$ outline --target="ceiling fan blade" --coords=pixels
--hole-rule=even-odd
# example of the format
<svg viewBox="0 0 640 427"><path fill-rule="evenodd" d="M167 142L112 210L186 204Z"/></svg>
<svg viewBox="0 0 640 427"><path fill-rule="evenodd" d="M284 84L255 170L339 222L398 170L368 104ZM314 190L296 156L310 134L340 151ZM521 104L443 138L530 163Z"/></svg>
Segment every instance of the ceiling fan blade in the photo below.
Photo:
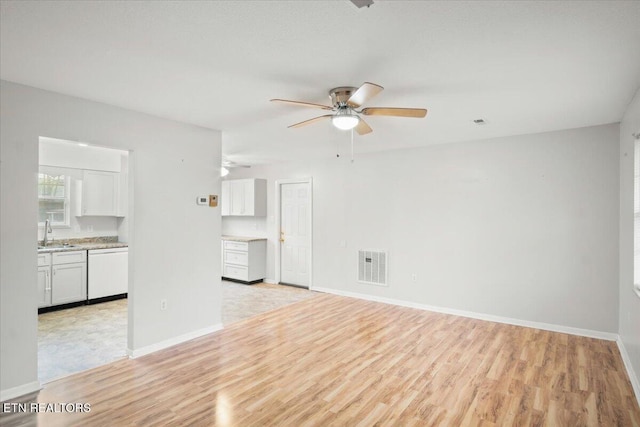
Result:
<svg viewBox="0 0 640 427"><path fill-rule="evenodd" d="M367 115L391 116L404 117L422 118L426 116L427 112L427 109L407 108L398 108L376 107L370 108L364 108L361 112L362 114Z"/></svg>
<svg viewBox="0 0 640 427"><path fill-rule="evenodd" d="M277 102L290 104L300 106L308 107L319 108L327 110L333 110L333 107L327 106L325 105L312 103L297 101L282 99L272 99L269 101L273 102Z"/></svg>
<svg viewBox="0 0 640 427"><path fill-rule="evenodd" d="M232 161L223 160L222 162L222 166L228 168L251 168L251 165L244 164L240 164Z"/></svg>
<svg viewBox="0 0 640 427"><path fill-rule="evenodd" d="M365 135L372 132L372 128L361 118L360 117L358 125L354 128L356 132L360 135Z"/></svg>
<svg viewBox="0 0 640 427"><path fill-rule="evenodd" d="M369 82L365 82L355 91L347 101L347 105L353 108L359 107L382 91L384 89L383 87Z"/></svg>
<svg viewBox="0 0 640 427"><path fill-rule="evenodd" d="M295 128L305 126L322 120L325 119L333 117L333 115L322 115L324 116L320 116L301 122L288 126L288 128Z"/></svg>

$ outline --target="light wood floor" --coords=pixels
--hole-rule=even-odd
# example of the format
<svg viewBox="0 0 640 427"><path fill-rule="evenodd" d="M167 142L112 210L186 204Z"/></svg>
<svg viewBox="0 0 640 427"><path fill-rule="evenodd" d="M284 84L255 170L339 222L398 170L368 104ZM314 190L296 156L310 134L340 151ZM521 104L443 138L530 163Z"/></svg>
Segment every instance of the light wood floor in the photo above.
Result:
<svg viewBox="0 0 640 427"><path fill-rule="evenodd" d="M82 414L40 414L36 417L20 416L17 423L52 426L190 425L195 426L367 426L376 425L513 426L640 426L640 412L615 343L611 342L489 322L323 294L234 324L219 332L137 359L120 361L50 383L37 395L37 402L90 402L92 411Z"/></svg>
<svg viewBox="0 0 640 427"><path fill-rule="evenodd" d="M47 383L53 380L115 361L126 356L127 340L127 298L98 304L76 307L38 315L38 378L41 383ZM295 287L262 283L247 285L222 280L222 321L225 326L237 321L305 299L316 294L312 291Z"/></svg>

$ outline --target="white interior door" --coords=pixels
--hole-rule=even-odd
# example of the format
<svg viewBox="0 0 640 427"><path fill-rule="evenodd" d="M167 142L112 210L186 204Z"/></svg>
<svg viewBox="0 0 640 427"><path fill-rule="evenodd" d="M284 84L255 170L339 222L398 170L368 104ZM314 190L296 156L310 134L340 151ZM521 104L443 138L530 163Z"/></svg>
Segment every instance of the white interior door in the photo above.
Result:
<svg viewBox="0 0 640 427"><path fill-rule="evenodd" d="M280 282L309 288L310 276L311 211L311 199L310 182L303 183L284 183L280 185L280 275Z"/></svg>

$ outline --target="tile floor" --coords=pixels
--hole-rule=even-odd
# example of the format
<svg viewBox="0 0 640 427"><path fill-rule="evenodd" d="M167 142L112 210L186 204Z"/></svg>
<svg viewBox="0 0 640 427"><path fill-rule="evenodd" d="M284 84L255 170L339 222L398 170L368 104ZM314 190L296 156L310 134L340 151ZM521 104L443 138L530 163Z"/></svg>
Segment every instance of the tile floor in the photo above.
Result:
<svg viewBox="0 0 640 427"><path fill-rule="evenodd" d="M38 366L40 383L45 383L78 372L109 363L126 356L127 338L127 299L63 310L39 315L38 329ZM312 297L317 294L306 289L287 286L265 284L245 285L226 281L222 281L222 324L227 325L252 316Z"/></svg>

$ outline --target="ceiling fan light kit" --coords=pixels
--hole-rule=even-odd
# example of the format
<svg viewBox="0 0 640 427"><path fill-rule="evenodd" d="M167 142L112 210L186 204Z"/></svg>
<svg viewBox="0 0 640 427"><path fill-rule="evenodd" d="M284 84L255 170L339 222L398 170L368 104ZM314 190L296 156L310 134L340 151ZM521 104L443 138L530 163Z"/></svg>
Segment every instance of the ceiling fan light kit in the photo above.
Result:
<svg viewBox="0 0 640 427"><path fill-rule="evenodd" d="M358 116L349 112L343 113L339 113L332 117L332 124L337 128L341 130L350 130L356 127L360 120Z"/></svg>
<svg viewBox="0 0 640 427"><path fill-rule="evenodd" d="M289 126L289 128L297 128L330 118L333 126L341 130L349 130L354 129L361 136L372 132L371 128L359 115L370 115L403 117L422 118L426 116L427 110L414 108L371 107L358 110L362 105L382 91L384 87L366 81L359 88L348 86L332 88L329 92L332 106L306 102L281 99L271 99L272 102L276 102L299 106L331 110L334 114L328 114L303 121Z"/></svg>

